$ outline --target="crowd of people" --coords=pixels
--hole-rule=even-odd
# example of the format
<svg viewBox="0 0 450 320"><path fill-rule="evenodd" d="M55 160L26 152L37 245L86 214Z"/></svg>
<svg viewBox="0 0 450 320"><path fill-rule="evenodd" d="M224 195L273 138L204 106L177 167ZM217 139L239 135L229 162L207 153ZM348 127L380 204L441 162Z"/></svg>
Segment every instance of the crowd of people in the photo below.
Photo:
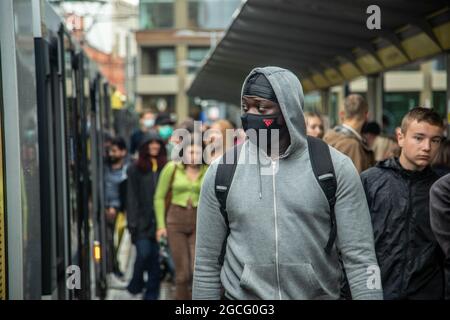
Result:
<svg viewBox="0 0 450 320"><path fill-rule="evenodd" d="M191 299L196 229L196 214L203 177L208 167L203 157L203 150L208 145L212 146L208 164L220 156L229 146L224 138L226 129L234 131L234 125L227 120L221 119L209 125L200 126L201 145L194 144L194 140L178 153L179 159L174 159L171 155L175 146L182 143L182 137L173 135L174 130L186 131L189 136L194 134L194 120L188 119L176 126L168 113L157 113L147 110L140 114L139 126L132 134L128 142L122 137L114 137L106 136L104 141L105 151L105 212L107 228L107 270L110 275L109 280L116 286L123 286L124 272L119 267L117 252L126 226L136 250L132 279L125 287L131 296L142 294L144 299L154 300L159 298L160 283L163 278L175 283L175 299ZM232 144L240 142L238 134ZM167 254L162 262L162 249ZM209 135L203 133L209 129Z"/></svg>
<svg viewBox="0 0 450 320"><path fill-rule="evenodd" d="M126 286L130 294L143 294L144 299L158 299L161 279L161 249L167 250L166 270L175 284L175 299L441 299L450 297L450 143L445 138L444 120L432 109L415 107L404 116L393 137L383 133L385 128L369 119L369 107L363 96L356 94L347 95L340 115L340 124L326 131L322 114L303 110L303 91L299 80L291 71L275 67L255 68L244 81L241 100L242 130L225 119L202 125L199 132L191 119L175 125L168 114L145 111L140 116L139 127L126 142L122 137L108 138L105 177L105 211L107 226L108 271L120 279L124 276L117 263L116 253L126 224L136 251L132 280ZM232 153L236 156L232 163L226 163L227 155Z"/></svg>

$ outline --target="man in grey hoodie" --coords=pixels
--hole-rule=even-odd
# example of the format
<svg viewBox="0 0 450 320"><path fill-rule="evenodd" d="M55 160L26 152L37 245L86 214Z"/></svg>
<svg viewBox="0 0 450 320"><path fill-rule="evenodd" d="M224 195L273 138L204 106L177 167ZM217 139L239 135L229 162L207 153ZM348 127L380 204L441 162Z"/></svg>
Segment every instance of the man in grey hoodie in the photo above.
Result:
<svg viewBox="0 0 450 320"><path fill-rule="evenodd" d="M279 152L272 153L249 135L249 139L243 144L234 176L228 195L226 205L229 224L227 225L220 211L220 206L215 194L215 179L219 158L210 166L204 178L197 215L197 235L193 290L193 299L220 299L224 293L224 299L340 299L340 286L344 275L339 259L340 252L353 299L383 299L378 266L374 250L374 241L368 208L359 176L351 160L330 146L330 152L336 175L337 185L335 209L337 233L336 243L328 254L324 249L330 233L330 209L327 199L314 175L309 156L303 112L303 90L297 77L290 71L276 67L266 67L253 69L244 82L242 94L242 108L244 129L256 128L255 122L261 120L269 127L278 128L279 138L276 142ZM247 158L257 154L258 163L248 163ZM260 166L267 162L271 168L262 172ZM225 255L221 260L222 246L226 240Z"/></svg>

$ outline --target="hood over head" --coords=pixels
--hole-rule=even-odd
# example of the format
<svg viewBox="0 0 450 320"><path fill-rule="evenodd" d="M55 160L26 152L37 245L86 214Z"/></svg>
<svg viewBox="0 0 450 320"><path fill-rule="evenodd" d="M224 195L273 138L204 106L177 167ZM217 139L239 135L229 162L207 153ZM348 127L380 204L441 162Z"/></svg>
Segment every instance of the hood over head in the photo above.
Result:
<svg viewBox="0 0 450 320"><path fill-rule="evenodd" d="M152 130L147 133L145 133L139 143L139 147L140 149L143 145L152 141L156 141L160 143L162 145L164 145L164 141L160 135L154 130Z"/></svg>
<svg viewBox="0 0 450 320"><path fill-rule="evenodd" d="M302 86L298 78L290 71L282 68L269 66L261 68L259 67L252 70L246 78L243 85L241 93L241 101L250 86L255 86L254 82L261 81L255 74L261 74L265 76L272 87L276 97L272 97L278 102L290 135L291 144L281 158L300 154L307 149L306 131L306 126L303 111L304 98ZM244 113L241 102L241 113ZM260 97L266 98L264 95Z"/></svg>

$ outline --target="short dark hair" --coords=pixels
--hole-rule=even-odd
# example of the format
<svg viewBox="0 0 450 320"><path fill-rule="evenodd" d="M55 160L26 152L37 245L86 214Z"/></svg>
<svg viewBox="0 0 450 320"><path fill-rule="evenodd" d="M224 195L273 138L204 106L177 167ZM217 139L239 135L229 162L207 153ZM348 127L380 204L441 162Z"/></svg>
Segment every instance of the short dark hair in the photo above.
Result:
<svg viewBox="0 0 450 320"><path fill-rule="evenodd" d="M401 124L401 129L402 133L406 133L408 127L411 122L415 120L418 122L424 121L431 125L441 127L439 128L444 128L444 124L442 119L437 112L431 109L420 107L415 107L408 112L403 118Z"/></svg>
<svg viewBox="0 0 450 320"><path fill-rule="evenodd" d="M362 134L369 134L378 135L381 133L381 129L377 122L373 121L371 122L369 122L364 125L361 131Z"/></svg>
<svg viewBox="0 0 450 320"><path fill-rule="evenodd" d="M116 146L121 150L127 150L127 148L125 140L121 137L114 137L111 141L111 146Z"/></svg>

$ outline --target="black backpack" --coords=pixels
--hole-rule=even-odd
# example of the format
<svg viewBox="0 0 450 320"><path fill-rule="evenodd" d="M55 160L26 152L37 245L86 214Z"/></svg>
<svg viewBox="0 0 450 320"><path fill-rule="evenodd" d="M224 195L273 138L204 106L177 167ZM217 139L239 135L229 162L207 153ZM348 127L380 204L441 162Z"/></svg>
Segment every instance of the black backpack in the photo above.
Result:
<svg viewBox="0 0 450 320"><path fill-rule="evenodd" d="M330 209L330 219L331 227L328 241L324 249L327 254L330 253L336 238L337 232L336 225L336 221L334 209L336 197L335 196L337 187L337 183L334 169L328 145L321 140L307 135L308 148L312 167L314 174L328 201ZM225 253L227 239L230 231L229 226L228 215L226 209L226 204L229 188L232 182L242 146L242 143L229 150L223 157L218 166L215 179L215 193L220 205L220 210L223 217L228 228L227 235L223 244L221 254L218 261L223 264ZM229 163L225 160L231 156L230 152L234 152L234 163Z"/></svg>

